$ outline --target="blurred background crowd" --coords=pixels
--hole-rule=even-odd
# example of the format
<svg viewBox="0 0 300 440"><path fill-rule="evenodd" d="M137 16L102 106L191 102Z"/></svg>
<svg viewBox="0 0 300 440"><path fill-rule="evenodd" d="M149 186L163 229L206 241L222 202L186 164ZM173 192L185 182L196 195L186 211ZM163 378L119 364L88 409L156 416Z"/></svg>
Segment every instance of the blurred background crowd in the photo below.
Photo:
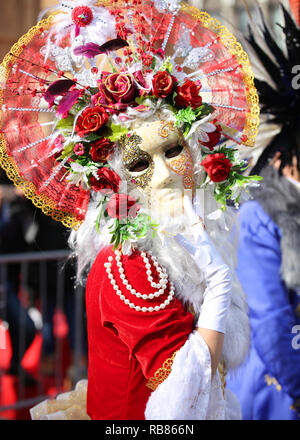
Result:
<svg viewBox="0 0 300 440"><path fill-rule="evenodd" d="M65 262L68 254L67 241L67 232L63 226L47 217L32 205L18 190L13 187L3 171L0 171L0 260L2 264L0 273L1 281L0 309L1 313L0 356L0 419L29 419L28 409L45 396L69 390L79 378L86 376L87 362L87 353L85 327L84 292L77 289L74 295L74 266ZM278 36L278 43L281 44L281 30L275 23L283 23L283 14L278 0L247 0L247 6L243 0L189 0L188 3L208 12L223 23L240 32L247 33L248 17L247 9L253 12L255 4L261 6L265 18ZM14 43L34 24L40 11L47 7L56 4L56 0L2 0L0 19L0 60L4 57ZM270 376L268 386L273 386L275 393L281 385ZM287 0L282 2L286 6L290 5ZM24 253L29 255L28 259L24 258ZM13 259L9 260L9 255L13 255ZM40 301L43 307L37 307Z"/></svg>

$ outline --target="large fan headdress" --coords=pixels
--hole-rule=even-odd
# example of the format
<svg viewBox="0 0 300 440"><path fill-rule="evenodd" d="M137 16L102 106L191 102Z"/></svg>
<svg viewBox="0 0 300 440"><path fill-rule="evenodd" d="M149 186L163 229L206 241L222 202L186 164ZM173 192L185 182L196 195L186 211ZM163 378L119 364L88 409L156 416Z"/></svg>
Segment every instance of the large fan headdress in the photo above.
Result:
<svg viewBox="0 0 300 440"><path fill-rule="evenodd" d="M120 140L130 134L130 123L137 118L145 118L160 107L166 116L166 127L170 122L181 130L187 142L195 143L203 153L203 159L211 154L216 146L226 139L235 144L253 145L258 131L259 119L258 99L247 54L229 31L206 13L175 0L128 0L124 1L64 0L55 7L52 16L42 20L14 45L1 66L1 163L10 178L45 213L75 229L85 217L91 191L105 189L115 193L119 187L118 177L106 162ZM233 151L224 149L217 152L221 167L226 167L229 185L237 185L239 166L235 164ZM101 187L100 182L110 183Z"/></svg>

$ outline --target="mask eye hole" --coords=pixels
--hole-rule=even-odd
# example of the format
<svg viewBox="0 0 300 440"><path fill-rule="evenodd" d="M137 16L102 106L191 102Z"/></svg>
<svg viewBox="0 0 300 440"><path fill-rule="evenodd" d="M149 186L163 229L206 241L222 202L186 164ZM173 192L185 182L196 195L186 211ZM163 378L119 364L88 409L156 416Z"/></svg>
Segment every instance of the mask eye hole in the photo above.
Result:
<svg viewBox="0 0 300 440"><path fill-rule="evenodd" d="M178 156L182 153L183 149L184 148L180 145L178 145L176 146L171 148L166 151L165 154L166 158L170 159Z"/></svg>
<svg viewBox="0 0 300 440"><path fill-rule="evenodd" d="M129 171L132 172L141 172L147 170L149 166L149 161L145 159L140 159L142 160L139 160L135 163L129 167Z"/></svg>

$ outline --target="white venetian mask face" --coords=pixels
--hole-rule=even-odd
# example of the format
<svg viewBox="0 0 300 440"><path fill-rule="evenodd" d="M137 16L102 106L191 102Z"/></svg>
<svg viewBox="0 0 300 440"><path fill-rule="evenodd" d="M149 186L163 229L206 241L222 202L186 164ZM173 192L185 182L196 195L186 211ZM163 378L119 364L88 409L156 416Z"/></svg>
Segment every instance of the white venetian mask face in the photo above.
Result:
<svg viewBox="0 0 300 440"><path fill-rule="evenodd" d="M121 148L122 149L123 159L128 175L128 179L138 187L143 189L150 199L151 209L161 214L166 214L171 216L180 215L183 211L183 192L189 190L191 194L194 187L193 177L193 161L189 150L180 136L178 131L172 125L157 119L150 122L146 121L135 129L134 128L132 136L126 139Z"/></svg>

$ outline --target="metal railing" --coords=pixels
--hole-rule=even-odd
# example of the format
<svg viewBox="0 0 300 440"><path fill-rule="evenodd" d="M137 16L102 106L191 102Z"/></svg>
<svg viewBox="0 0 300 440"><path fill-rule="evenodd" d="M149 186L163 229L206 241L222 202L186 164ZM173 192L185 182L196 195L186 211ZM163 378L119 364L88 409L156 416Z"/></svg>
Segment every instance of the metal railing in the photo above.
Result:
<svg viewBox="0 0 300 440"><path fill-rule="evenodd" d="M49 304L48 278L49 264L55 265L56 277L56 291L51 293L51 307L64 312L65 288L65 265L68 260L69 252L62 250L57 251L37 252L31 253L0 255L0 319L3 325L7 325L7 295L12 294L9 290L9 267L18 264L20 277L19 289L17 293L18 299L24 310L28 311L28 305L41 317L40 326L35 332L41 335L42 341L46 315ZM75 287L73 291L71 314L72 314L73 330L72 363L71 361L72 376L69 380L70 386L74 386L76 382L82 378L86 378L86 370L82 363L85 353L84 349L86 334L85 328L84 291L84 287ZM29 399L26 393L26 382L24 376L24 369L20 366L17 376L18 388L16 401L11 405L2 405L1 395L6 392L3 383L4 376L9 372L0 369L0 418L4 411L28 408L49 397L45 391L46 375L38 368L37 384L34 388L35 392ZM63 339L54 331L52 335L54 343L55 368L52 375L53 389L60 391L65 391L64 386L63 358L64 352ZM25 351L26 338L24 330L26 317L24 313L20 313L18 325L19 326L18 347L20 361ZM28 286L30 270L34 262L35 268L34 272L35 282L38 288L33 295ZM39 358L39 368L42 363L45 354L42 345ZM0 347L0 359L3 354L4 347ZM53 295L56 296L53 302ZM15 324L10 322L10 326ZM53 278L51 282L53 287Z"/></svg>

